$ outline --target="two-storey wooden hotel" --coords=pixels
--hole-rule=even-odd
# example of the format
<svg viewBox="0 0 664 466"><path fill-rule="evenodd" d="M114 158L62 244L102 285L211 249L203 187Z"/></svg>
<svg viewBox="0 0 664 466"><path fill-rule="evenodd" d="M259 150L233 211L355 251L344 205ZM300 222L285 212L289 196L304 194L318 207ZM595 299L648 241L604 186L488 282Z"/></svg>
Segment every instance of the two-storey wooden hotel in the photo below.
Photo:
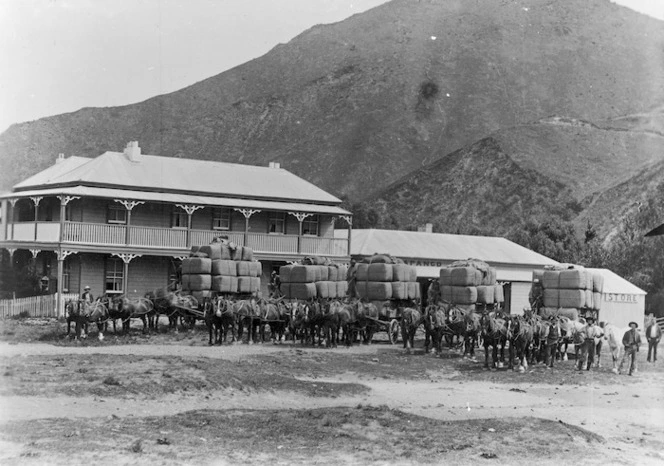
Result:
<svg viewBox="0 0 664 466"><path fill-rule="evenodd" d="M15 267L34 259L38 273L46 278L50 292L79 292L88 284L95 296L105 293L123 293L136 296L172 284L181 259L187 256L192 245L208 244L214 237L225 236L237 244L253 248L255 258L263 263L263 287L267 286L268 278L273 268L309 255L323 255L342 262L349 261L349 240L334 238L334 221L341 217L351 222L351 213L340 207L341 200L273 163L268 167L263 167L142 154L137 142L130 142L123 152L107 152L95 158L59 156L54 165L14 186L11 192L1 196L0 247L6 249Z"/></svg>

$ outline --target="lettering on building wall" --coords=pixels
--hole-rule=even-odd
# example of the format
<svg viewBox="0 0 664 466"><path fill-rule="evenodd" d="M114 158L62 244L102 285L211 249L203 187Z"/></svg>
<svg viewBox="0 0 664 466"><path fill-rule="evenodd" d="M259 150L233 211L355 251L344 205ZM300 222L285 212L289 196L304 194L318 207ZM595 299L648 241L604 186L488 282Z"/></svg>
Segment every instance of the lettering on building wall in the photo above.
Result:
<svg viewBox="0 0 664 466"><path fill-rule="evenodd" d="M638 303L638 295L632 294L605 293L605 301L609 302L632 303Z"/></svg>
<svg viewBox="0 0 664 466"><path fill-rule="evenodd" d="M439 268L444 266L442 261L419 260L411 260L405 259L404 262L405 264L413 266L418 266L437 267Z"/></svg>

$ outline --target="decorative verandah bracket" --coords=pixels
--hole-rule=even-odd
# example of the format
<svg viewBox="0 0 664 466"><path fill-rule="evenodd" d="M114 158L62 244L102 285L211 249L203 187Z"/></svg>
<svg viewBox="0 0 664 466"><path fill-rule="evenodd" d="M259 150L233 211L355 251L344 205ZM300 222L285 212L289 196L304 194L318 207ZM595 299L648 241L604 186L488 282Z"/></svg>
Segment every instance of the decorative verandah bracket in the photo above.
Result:
<svg viewBox="0 0 664 466"><path fill-rule="evenodd" d="M41 249L28 249L31 253L33 258L36 258L37 256L41 251Z"/></svg>
<svg viewBox="0 0 664 466"><path fill-rule="evenodd" d="M179 259L177 260L183 261L183 260L188 258L190 256L173 256L174 259Z"/></svg>
<svg viewBox="0 0 664 466"><path fill-rule="evenodd" d="M258 209L250 209L234 208L234 210L240 212L246 218L244 219L249 219L253 214L262 212Z"/></svg>
<svg viewBox="0 0 664 466"><path fill-rule="evenodd" d="M146 201L123 200L125 199L114 199L114 201L119 203L123 205L128 211L132 211L136 206L146 203L144 202Z"/></svg>
<svg viewBox="0 0 664 466"><path fill-rule="evenodd" d="M9 253L10 262L13 261L13 256L17 248L5 248Z"/></svg>
<svg viewBox="0 0 664 466"><path fill-rule="evenodd" d="M79 196L59 195L57 196L60 200L61 205L66 206L70 202L73 200L78 199L80 199L80 196Z"/></svg>
<svg viewBox="0 0 664 466"><path fill-rule="evenodd" d="M291 215L295 216L300 223L302 223L307 217L315 215L311 213L293 212L287 212Z"/></svg>
<svg viewBox="0 0 664 466"><path fill-rule="evenodd" d="M352 226L353 222L352 220L352 216L348 215L341 215L337 218L345 220L348 224L348 225Z"/></svg>
<svg viewBox="0 0 664 466"><path fill-rule="evenodd" d="M43 196L31 196L30 198L33 202L36 205L34 206L39 206L40 203L43 198Z"/></svg>
<svg viewBox="0 0 664 466"><path fill-rule="evenodd" d="M192 215L196 210L204 208L205 207L200 205L180 204L176 204L176 207L178 207L184 210L188 215Z"/></svg>
<svg viewBox="0 0 664 466"><path fill-rule="evenodd" d="M75 251L65 250L56 250L57 258L59 260L65 260L69 255L77 253Z"/></svg>
<svg viewBox="0 0 664 466"><path fill-rule="evenodd" d="M141 254L137 254L119 253L113 253L112 255L116 256L122 259L125 264L129 264L134 258L143 256Z"/></svg>
<svg viewBox="0 0 664 466"><path fill-rule="evenodd" d="M17 198L9 198L8 200L13 208L14 208L16 203L17 203L19 199Z"/></svg>

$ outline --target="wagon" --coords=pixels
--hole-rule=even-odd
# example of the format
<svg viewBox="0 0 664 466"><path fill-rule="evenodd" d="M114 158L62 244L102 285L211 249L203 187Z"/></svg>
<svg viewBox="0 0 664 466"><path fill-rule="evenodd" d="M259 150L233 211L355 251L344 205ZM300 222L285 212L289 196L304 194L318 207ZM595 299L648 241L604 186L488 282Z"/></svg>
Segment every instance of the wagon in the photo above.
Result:
<svg viewBox="0 0 664 466"><path fill-rule="evenodd" d="M376 326L378 332L386 332L390 344L394 344L398 343L400 334L402 313L403 309L407 307L413 307L413 300L388 300L386 301L375 301L373 302L379 310L379 315L378 319L369 318ZM415 302L415 306L419 309L421 306L419 302Z"/></svg>

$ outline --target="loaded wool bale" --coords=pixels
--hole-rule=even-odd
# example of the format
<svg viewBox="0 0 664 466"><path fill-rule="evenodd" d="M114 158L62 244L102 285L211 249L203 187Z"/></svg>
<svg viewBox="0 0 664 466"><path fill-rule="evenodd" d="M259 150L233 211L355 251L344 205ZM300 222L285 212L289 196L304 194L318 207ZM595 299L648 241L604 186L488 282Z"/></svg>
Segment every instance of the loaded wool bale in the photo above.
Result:
<svg viewBox="0 0 664 466"><path fill-rule="evenodd" d="M222 293L237 293L238 287L238 278L234 276L220 275L212 276L212 283L211 290Z"/></svg>
<svg viewBox="0 0 664 466"><path fill-rule="evenodd" d="M392 282L376 282L366 281L357 283L357 291L361 298L372 300L386 300L392 298Z"/></svg>
<svg viewBox="0 0 664 466"><path fill-rule="evenodd" d="M401 281L395 281L391 282L392 290L392 299L399 299L404 300L409 298L408 293L408 283Z"/></svg>
<svg viewBox="0 0 664 466"><path fill-rule="evenodd" d="M187 291L191 290L190 289L190 285L189 274L182 274L181 278L181 282L182 290Z"/></svg>
<svg viewBox="0 0 664 466"><path fill-rule="evenodd" d="M452 272L452 268L446 267L440 269L439 276L439 282L441 286L451 286L452 284L451 274Z"/></svg>
<svg viewBox="0 0 664 466"><path fill-rule="evenodd" d="M210 259L215 260L219 260L223 259L222 254L222 243L211 243L213 244L204 245L200 246L199 252L207 254Z"/></svg>
<svg viewBox="0 0 664 466"><path fill-rule="evenodd" d="M405 264L395 264L391 266L392 270L392 281L397 282L407 282L412 281L412 271L414 268Z"/></svg>
<svg viewBox="0 0 664 466"><path fill-rule="evenodd" d="M569 269L567 270L563 270L559 272L559 277L558 288L561 289L573 290L586 289L588 281L587 276L585 269Z"/></svg>
<svg viewBox="0 0 664 466"><path fill-rule="evenodd" d="M593 280L593 292L600 293L604 292L603 291L604 281L604 276L599 273L596 272L592 274Z"/></svg>
<svg viewBox="0 0 664 466"><path fill-rule="evenodd" d="M317 296L319 298L330 298L334 296L330 296L330 288L329 283L331 282L325 281L319 281L315 283ZM334 293L336 296L336 286L335 289L335 293Z"/></svg>
<svg viewBox="0 0 664 466"><path fill-rule="evenodd" d="M345 276L344 274L343 278L339 278L339 270L337 266L328 266L328 277L329 281L335 281L335 282L341 279L345 280Z"/></svg>
<svg viewBox="0 0 664 466"><path fill-rule="evenodd" d="M502 285L500 285L496 284L495 286L494 284L494 299L496 303L504 303L504 290Z"/></svg>
<svg viewBox="0 0 664 466"><path fill-rule="evenodd" d="M318 276L318 272L315 266L294 265L290 271L290 275L289 278L291 283L311 283L315 282Z"/></svg>
<svg viewBox="0 0 664 466"><path fill-rule="evenodd" d="M544 274L544 270L533 270L532 273L532 281L534 282L537 280L541 282Z"/></svg>
<svg viewBox="0 0 664 466"><path fill-rule="evenodd" d="M252 262L242 261L233 262L236 264L237 273L237 276L245 276L247 277L252 276L251 273L251 267Z"/></svg>
<svg viewBox="0 0 664 466"><path fill-rule="evenodd" d="M315 266L318 272L318 281L329 281L329 267L327 266L321 265L317 265Z"/></svg>
<svg viewBox="0 0 664 466"><path fill-rule="evenodd" d="M486 272L483 272L481 283L481 285L495 285L496 281L496 276L497 272L495 268L491 267L489 267Z"/></svg>
<svg viewBox="0 0 664 466"><path fill-rule="evenodd" d="M443 302L452 303L453 301L452 286L450 285L442 285L444 286L440 286L440 298Z"/></svg>
<svg viewBox="0 0 664 466"><path fill-rule="evenodd" d="M542 276L541 282L544 289L559 289L560 271L554 270L545 270Z"/></svg>
<svg viewBox="0 0 664 466"><path fill-rule="evenodd" d="M416 300L420 299L421 298L421 294L420 287L419 283L415 281L412 281L407 283L408 296L407 299Z"/></svg>
<svg viewBox="0 0 664 466"><path fill-rule="evenodd" d="M477 303L488 304L493 304L495 301L495 285L488 286L486 285L482 285L477 287Z"/></svg>
<svg viewBox="0 0 664 466"><path fill-rule="evenodd" d="M387 264L392 264L396 263L396 259L388 254L375 254L372 256L364 259L363 262L370 264L376 263Z"/></svg>
<svg viewBox="0 0 664 466"><path fill-rule="evenodd" d="M210 290L211 288L212 279L211 275L207 274L188 274L187 283L188 281L188 289L192 291L197 291Z"/></svg>
<svg viewBox="0 0 664 466"><path fill-rule="evenodd" d="M342 298L346 296L348 292L348 283L345 281L338 281L336 282L332 282L336 284L336 293L338 298Z"/></svg>
<svg viewBox="0 0 664 466"><path fill-rule="evenodd" d="M256 277L242 276L238 277L237 276L238 286L237 288L239 293L254 293L260 290L260 279Z"/></svg>
<svg viewBox="0 0 664 466"><path fill-rule="evenodd" d="M482 272L474 267L456 267L452 268L451 275L451 282L452 286L479 286L482 282Z"/></svg>
<svg viewBox="0 0 664 466"><path fill-rule="evenodd" d="M602 294L598 292L593 292L593 305L592 309L597 311L601 310L601 304Z"/></svg>
<svg viewBox="0 0 664 466"><path fill-rule="evenodd" d="M254 262L249 262L250 266L249 273L250 271L250 276L255 277L261 277L262 275L262 264L259 260Z"/></svg>
<svg viewBox="0 0 664 466"><path fill-rule="evenodd" d="M586 295L585 290L579 289L559 289L559 307L564 308L581 308L585 307L586 299Z"/></svg>
<svg viewBox="0 0 664 466"><path fill-rule="evenodd" d="M211 266L211 274L214 276L220 275L227 276L237 276L237 271L236 262L229 260L213 260Z"/></svg>
<svg viewBox="0 0 664 466"><path fill-rule="evenodd" d="M231 259L235 261L241 261L243 256L243 249L245 249L241 246L236 246L235 249L231 249Z"/></svg>
<svg viewBox="0 0 664 466"><path fill-rule="evenodd" d="M594 308L593 297L593 293L592 289L588 289L584 290L585 297L585 301L584 306L585 307L589 309L593 309Z"/></svg>
<svg viewBox="0 0 664 466"><path fill-rule="evenodd" d="M377 263L369 264L367 272L367 280L371 282L391 282L393 279L393 268L392 264Z"/></svg>
<svg viewBox="0 0 664 466"><path fill-rule="evenodd" d="M208 258L190 257L182 260L182 274L211 274L212 260Z"/></svg>
<svg viewBox="0 0 664 466"><path fill-rule="evenodd" d="M253 249L248 247L243 247L242 249L241 256L241 260L244 261L252 262L254 260L253 253Z"/></svg>
<svg viewBox="0 0 664 466"><path fill-rule="evenodd" d="M290 283L291 281L291 277L290 279L291 272L294 266L292 265L289 265L285 266L281 266L279 269L279 275L281 283Z"/></svg>
<svg viewBox="0 0 664 466"><path fill-rule="evenodd" d="M457 304L472 304L477 303L478 296L478 292L477 287L473 286L452 286L452 303Z"/></svg>
<svg viewBox="0 0 664 466"><path fill-rule="evenodd" d="M289 289L290 295L290 299L308 300L316 298L317 294L316 285L313 283L290 283Z"/></svg>
<svg viewBox="0 0 664 466"><path fill-rule="evenodd" d="M560 307L559 289L544 288L543 293L543 301L544 307L550 307L555 308Z"/></svg>
<svg viewBox="0 0 664 466"><path fill-rule="evenodd" d="M361 263L357 264L356 265L356 278L358 282L361 281L366 281L368 278L368 270L369 264Z"/></svg>

